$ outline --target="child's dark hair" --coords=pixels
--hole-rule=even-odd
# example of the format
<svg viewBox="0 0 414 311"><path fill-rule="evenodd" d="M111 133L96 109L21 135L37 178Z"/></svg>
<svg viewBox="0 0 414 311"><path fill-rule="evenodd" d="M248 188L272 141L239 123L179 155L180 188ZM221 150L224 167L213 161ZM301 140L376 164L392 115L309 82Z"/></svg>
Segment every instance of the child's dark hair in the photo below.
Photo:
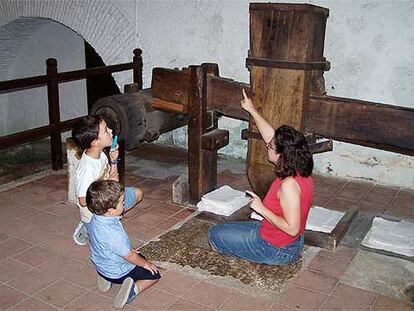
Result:
<svg viewBox="0 0 414 311"><path fill-rule="evenodd" d="M102 215L106 213L109 209L117 207L119 199L124 192L124 188L123 185L116 181L110 180L99 180L92 183L89 187L87 191L86 198L86 203L88 208L93 214Z"/></svg>
<svg viewBox="0 0 414 311"><path fill-rule="evenodd" d="M287 125L283 125L276 129L274 138L277 152L279 156L277 163L277 177L284 178L290 176L295 176L298 174L304 177L308 177L312 174L313 166L313 159L306 140L302 133Z"/></svg>
<svg viewBox="0 0 414 311"><path fill-rule="evenodd" d="M101 120L102 122L102 117L98 116L86 116L77 121L74 125L72 132L72 136L76 144L82 149L86 149L90 148L92 141L98 138L99 132L99 127Z"/></svg>

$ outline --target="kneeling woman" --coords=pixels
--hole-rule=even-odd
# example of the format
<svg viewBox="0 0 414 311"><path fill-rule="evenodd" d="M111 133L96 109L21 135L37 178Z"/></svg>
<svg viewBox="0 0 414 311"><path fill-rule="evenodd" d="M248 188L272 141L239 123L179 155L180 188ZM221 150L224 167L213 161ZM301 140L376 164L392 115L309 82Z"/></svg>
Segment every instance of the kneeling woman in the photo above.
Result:
<svg viewBox="0 0 414 311"><path fill-rule="evenodd" d="M237 221L214 225L209 230L209 240L213 250L223 254L236 256L254 262L275 265L287 264L298 259L301 253L304 241L303 233L313 198L313 181L311 175L313 168L313 160L306 141L304 135L291 127L284 125L275 130L257 111L243 90L243 99L241 103L242 107L252 115L266 145L268 154L268 160L276 166L277 177L271 185L263 201L257 195L252 192L251 208L264 217L262 221Z"/></svg>

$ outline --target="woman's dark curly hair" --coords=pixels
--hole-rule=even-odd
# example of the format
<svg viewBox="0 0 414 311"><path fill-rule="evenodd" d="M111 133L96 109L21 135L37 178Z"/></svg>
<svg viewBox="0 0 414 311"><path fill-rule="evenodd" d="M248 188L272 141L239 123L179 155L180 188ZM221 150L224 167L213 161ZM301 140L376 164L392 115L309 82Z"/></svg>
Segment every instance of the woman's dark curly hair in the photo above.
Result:
<svg viewBox="0 0 414 311"><path fill-rule="evenodd" d="M276 147L276 152L280 155L276 164L277 168L276 167L277 176L283 179L284 178L290 176L295 176L298 174L304 177L308 177L312 174L313 166L313 159L306 140L302 133L287 125L283 125L276 129L274 138Z"/></svg>

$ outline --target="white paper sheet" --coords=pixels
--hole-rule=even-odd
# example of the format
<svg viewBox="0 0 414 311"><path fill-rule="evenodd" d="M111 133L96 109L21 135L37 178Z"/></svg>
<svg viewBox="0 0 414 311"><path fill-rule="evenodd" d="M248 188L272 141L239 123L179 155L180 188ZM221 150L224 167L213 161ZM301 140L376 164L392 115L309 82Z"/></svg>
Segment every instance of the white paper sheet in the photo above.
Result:
<svg viewBox="0 0 414 311"><path fill-rule="evenodd" d="M249 203L249 198L246 197L244 192L236 190L227 185L225 185L213 191L202 196L201 201L197 205L198 211L205 211L220 215L229 216L242 207Z"/></svg>
<svg viewBox="0 0 414 311"><path fill-rule="evenodd" d="M410 257L414 257L414 222L403 220L397 222L384 219L380 217L374 217L371 228L365 237L361 244L367 247L391 252L404 255Z"/></svg>
<svg viewBox="0 0 414 311"><path fill-rule="evenodd" d="M335 228L337 224L344 215L346 213L331 210L321 207L317 206L313 206L310 210L306 226L306 230L316 231L320 232L329 233Z"/></svg>
<svg viewBox="0 0 414 311"><path fill-rule="evenodd" d="M313 206L310 211L307 222L306 229L308 230L329 233L335 228L338 223L345 213L334 211L317 206ZM258 220L262 220L263 218L261 215L253 211L250 218Z"/></svg>

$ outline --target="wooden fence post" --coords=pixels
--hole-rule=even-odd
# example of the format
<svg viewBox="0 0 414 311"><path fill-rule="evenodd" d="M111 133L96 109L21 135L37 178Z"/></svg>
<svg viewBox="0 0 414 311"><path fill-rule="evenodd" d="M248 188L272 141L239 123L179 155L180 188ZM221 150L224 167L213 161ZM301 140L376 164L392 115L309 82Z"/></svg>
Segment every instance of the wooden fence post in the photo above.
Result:
<svg viewBox="0 0 414 311"><path fill-rule="evenodd" d="M58 83L57 76L57 60L53 58L50 58L46 60L47 71L46 69L47 79L48 107L49 121L49 125L56 125L50 135L51 152L52 168L54 170L58 170L63 168L63 157L61 135L59 128L60 120L59 95Z"/></svg>
<svg viewBox="0 0 414 311"><path fill-rule="evenodd" d="M133 70L133 82L138 84L139 91L140 90L141 90L143 86L142 75L143 64L142 57L142 50L138 48L133 50L134 57L133 58L134 67Z"/></svg>

